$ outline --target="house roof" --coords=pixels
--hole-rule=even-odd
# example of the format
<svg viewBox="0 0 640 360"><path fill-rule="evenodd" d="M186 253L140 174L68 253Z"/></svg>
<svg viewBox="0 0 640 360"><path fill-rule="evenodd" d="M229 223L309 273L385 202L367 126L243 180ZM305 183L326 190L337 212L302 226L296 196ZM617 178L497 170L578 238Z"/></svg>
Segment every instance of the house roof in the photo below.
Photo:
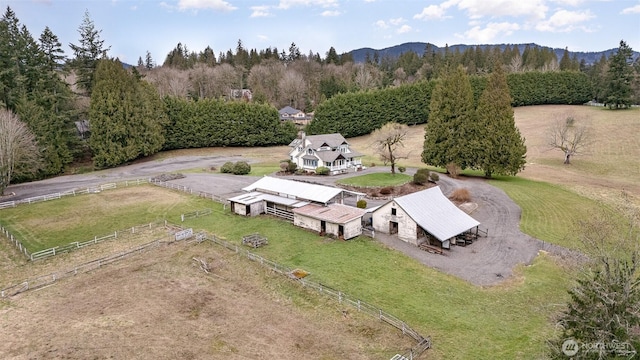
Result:
<svg viewBox="0 0 640 360"><path fill-rule="evenodd" d="M345 205L335 203L325 206L314 204L309 204L300 208L292 209L293 213L302 215L336 224L345 224L355 219L360 218L364 215L365 210Z"/></svg>
<svg viewBox="0 0 640 360"><path fill-rule="evenodd" d="M324 162L332 162L341 157L344 159L344 154L338 151L319 151L315 154Z"/></svg>
<svg viewBox="0 0 640 360"><path fill-rule="evenodd" d="M349 144L346 140L341 134L337 133L331 134L311 135L305 137L305 140L309 142L310 146L315 149L319 148L325 144L333 148L343 144Z"/></svg>
<svg viewBox="0 0 640 360"><path fill-rule="evenodd" d="M291 180L281 179L267 176L263 176L260 180L242 189L245 191L259 191L266 192L289 198L307 200L320 203L327 203L332 199L344 191L343 189Z"/></svg>
<svg viewBox="0 0 640 360"><path fill-rule="evenodd" d="M281 115L285 114L292 115L297 114L301 112L301 110L296 109L290 106L285 106L285 107L279 110L279 114Z"/></svg>
<svg viewBox="0 0 640 360"><path fill-rule="evenodd" d="M266 201L273 202L279 204L284 205L295 208L304 206L310 203L306 201L302 201L295 199L288 198L275 195L258 192L251 192L246 194L242 194L228 199L231 203L232 202L238 203L244 205L249 205L257 202Z"/></svg>
<svg viewBox="0 0 640 360"><path fill-rule="evenodd" d="M444 241L473 228L479 225L480 223L460 209L446 197L438 186L396 198L394 200L418 225L441 241Z"/></svg>

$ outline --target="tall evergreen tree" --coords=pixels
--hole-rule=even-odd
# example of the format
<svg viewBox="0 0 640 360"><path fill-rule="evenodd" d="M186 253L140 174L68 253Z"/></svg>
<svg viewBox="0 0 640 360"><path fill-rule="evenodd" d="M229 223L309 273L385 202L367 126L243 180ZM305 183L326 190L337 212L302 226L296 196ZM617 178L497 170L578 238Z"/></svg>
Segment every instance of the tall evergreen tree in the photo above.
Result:
<svg viewBox="0 0 640 360"><path fill-rule="evenodd" d="M445 167L449 164L454 164L462 168L475 167L477 159L475 152L477 148L478 131L475 119L475 107L471 85L464 69L459 65L455 70L449 70L439 81L431 96L429 118L425 130L424 148L422 154L422 161L427 164L441 167Z"/></svg>
<svg viewBox="0 0 640 360"><path fill-rule="evenodd" d="M90 95L92 91L93 82L98 60L106 55L110 47L104 47L104 41L100 37L101 30L96 30L94 23L90 17L88 10L86 10L81 24L78 29L80 35L79 44L69 44L75 55L70 64L75 71L78 78L77 85L86 91Z"/></svg>
<svg viewBox="0 0 640 360"><path fill-rule="evenodd" d="M90 115L91 129L90 145L93 152L95 165L100 168L116 166L142 156L147 156L159 151L164 143L162 124L165 120L164 107L155 89L126 71L118 60L100 60L96 72L95 87L91 97Z"/></svg>
<svg viewBox="0 0 640 360"><path fill-rule="evenodd" d="M148 70L154 69L155 65L150 52L148 51L146 51L146 53L144 63L144 67Z"/></svg>
<svg viewBox="0 0 640 360"><path fill-rule="evenodd" d="M62 66L66 58L62 49L62 45L59 40L57 36L51 31L49 27L46 27L39 39L40 44L40 48L43 53L45 57L45 62L48 70L53 71L57 70L58 68Z"/></svg>
<svg viewBox="0 0 640 360"><path fill-rule="evenodd" d="M632 60L633 50L627 45L625 41L621 40L616 54L610 58L607 82L608 81L606 102L607 106L611 109L629 108L631 104L633 73Z"/></svg>
<svg viewBox="0 0 640 360"><path fill-rule="evenodd" d="M479 140L482 145L477 149L479 157L477 163L477 167L485 172L485 176L489 178L494 174L514 175L524 168L526 151L524 140L515 124L514 113L511 104L512 100L510 95L506 77L501 66L494 66L493 71L488 78L487 85L480 97L477 110L478 126L481 135Z"/></svg>

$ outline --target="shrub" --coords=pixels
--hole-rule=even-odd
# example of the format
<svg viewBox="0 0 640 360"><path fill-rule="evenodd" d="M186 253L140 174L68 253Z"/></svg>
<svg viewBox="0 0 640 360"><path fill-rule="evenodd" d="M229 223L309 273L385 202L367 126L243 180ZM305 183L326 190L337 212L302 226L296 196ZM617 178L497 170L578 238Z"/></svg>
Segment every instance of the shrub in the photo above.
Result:
<svg viewBox="0 0 640 360"><path fill-rule="evenodd" d="M451 200L457 202L467 202L471 200L471 195L468 189L464 188L461 188L454 190L450 197Z"/></svg>
<svg viewBox="0 0 640 360"><path fill-rule="evenodd" d="M364 209L366 208L367 204L366 200L362 199L357 201L356 206L357 208Z"/></svg>
<svg viewBox="0 0 640 360"><path fill-rule="evenodd" d="M287 171L291 173L292 173L296 172L297 168L297 164L294 162L290 160L289 159L288 164Z"/></svg>
<svg viewBox="0 0 640 360"><path fill-rule="evenodd" d="M370 167L375 167L376 165L375 161L374 163L373 161L370 165Z"/></svg>
<svg viewBox="0 0 640 360"><path fill-rule="evenodd" d="M402 166L398 166L398 170L400 173L404 173L406 171L406 167Z"/></svg>
<svg viewBox="0 0 640 360"><path fill-rule="evenodd" d="M282 172L291 173L295 173L297 169L297 164L292 161L288 159L281 162L280 163L280 168Z"/></svg>
<svg viewBox="0 0 640 360"><path fill-rule="evenodd" d="M393 191L393 187L389 186L385 186L387 187L384 187L379 190L380 194L384 195L388 195L392 193Z"/></svg>
<svg viewBox="0 0 640 360"><path fill-rule="evenodd" d="M227 162L223 164L224 165L220 168L220 172L223 173L233 173L234 165L232 162Z"/></svg>
<svg viewBox="0 0 640 360"><path fill-rule="evenodd" d="M233 174L238 175L245 175L250 173L251 171L251 167L247 162L243 161L239 161L234 164L233 169Z"/></svg>
<svg viewBox="0 0 640 360"><path fill-rule="evenodd" d="M446 169L449 174L450 174L452 178L457 178L459 175L461 171L461 167L454 163L450 163L446 165Z"/></svg>
<svg viewBox="0 0 640 360"><path fill-rule="evenodd" d="M330 169L326 167L322 166L321 167L317 167L315 171L317 175L328 175L330 171Z"/></svg>
<svg viewBox="0 0 640 360"><path fill-rule="evenodd" d="M419 173L425 175L428 179L430 172L428 169L425 168L421 168L417 170L416 173Z"/></svg>
<svg viewBox="0 0 640 360"><path fill-rule="evenodd" d="M428 176L423 173L417 172L413 177L413 182L418 185L424 185L428 180Z"/></svg>
<svg viewBox="0 0 640 360"><path fill-rule="evenodd" d="M439 181L439 174L435 172L431 172L429 176L429 179L434 182Z"/></svg>

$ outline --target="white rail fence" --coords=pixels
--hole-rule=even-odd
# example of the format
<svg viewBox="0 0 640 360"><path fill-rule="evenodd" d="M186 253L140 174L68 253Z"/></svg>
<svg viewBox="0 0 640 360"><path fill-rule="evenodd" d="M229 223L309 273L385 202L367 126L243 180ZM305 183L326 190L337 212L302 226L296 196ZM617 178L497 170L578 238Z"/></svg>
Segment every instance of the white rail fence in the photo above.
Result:
<svg viewBox="0 0 640 360"><path fill-rule="evenodd" d="M227 199L221 196L206 192L202 191L193 190L192 188L177 184L169 182L152 179L150 179L147 181L151 184L171 189L180 191L191 194L217 202L225 205L228 204Z"/></svg>
<svg viewBox="0 0 640 360"><path fill-rule="evenodd" d="M16 237L12 234L5 227L0 225L0 232L18 249L20 253L24 254L26 257L30 257L30 255L28 251Z"/></svg>
<svg viewBox="0 0 640 360"><path fill-rule="evenodd" d="M108 240L120 238L128 238L142 231L154 229L168 224L167 220L154 222L120 230L114 232L103 236L96 236L92 239L80 242L72 242L65 245L53 247L32 253L29 257L31 261L39 260L75 250L83 248L87 246L94 245Z"/></svg>
<svg viewBox="0 0 640 360"><path fill-rule="evenodd" d="M63 197L80 195L84 194L99 193L99 192L120 187L124 187L136 185L145 184L149 182L147 179L138 179L134 180L130 180L121 182L103 184L92 187L74 189L69 191L50 194L26 198L26 199L4 202L0 203L0 209L16 207L17 205L30 204L59 199Z"/></svg>

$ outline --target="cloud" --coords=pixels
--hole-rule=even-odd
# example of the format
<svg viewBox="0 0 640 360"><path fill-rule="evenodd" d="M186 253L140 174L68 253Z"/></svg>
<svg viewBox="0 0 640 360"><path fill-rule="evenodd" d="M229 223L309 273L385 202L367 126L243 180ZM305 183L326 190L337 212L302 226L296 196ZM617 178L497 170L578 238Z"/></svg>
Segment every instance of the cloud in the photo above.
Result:
<svg viewBox="0 0 640 360"><path fill-rule="evenodd" d="M292 7L305 6L311 6L330 7L334 7L338 6L338 0L280 0L279 4L276 8L283 9L288 9Z"/></svg>
<svg viewBox="0 0 640 360"><path fill-rule="evenodd" d="M265 42L269 41L269 37L265 35L258 35L258 39L263 42Z"/></svg>
<svg viewBox="0 0 640 360"><path fill-rule="evenodd" d="M389 26L384 20L379 20L375 22L375 26L382 29L386 29L390 27Z"/></svg>
<svg viewBox="0 0 640 360"><path fill-rule="evenodd" d="M456 0L448 2L451 4L456 4L458 9L466 11L472 19L487 17L495 18L504 16L513 17L530 17L536 19L544 19L548 8L545 4L545 0L529 0L525 1L519 0Z"/></svg>
<svg viewBox="0 0 640 360"><path fill-rule="evenodd" d="M270 7L265 5L261 6L252 6L251 8L252 12L250 16L251 18L262 17L267 17L272 16L272 13L269 11Z"/></svg>
<svg viewBox="0 0 640 360"><path fill-rule="evenodd" d="M621 11L621 14L636 14L640 13L640 4L639 4L632 7L626 8Z"/></svg>
<svg viewBox="0 0 640 360"><path fill-rule="evenodd" d="M546 32L569 32L577 29L581 29L584 31L590 31L585 27L579 25L595 17L589 10L579 11L569 11L562 9L556 12L547 20L539 22L536 26L536 30Z"/></svg>
<svg viewBox="0 0 640 360"><path fill-rule="evenodd" d="M466 39L473 40L479 43L488 43L493 42L494 39L500 36L509 36L515 31L520 29L520 25L516 23L501 22L503 23L490 23L486 25L486 27L482 28L479 26L475 26L467 31L462 35L456 34L456 36Z"/></svg>
<svg viewBox="0 0 640 360"><path fill-rule="evenodd" d="M407 21L402 18L394 18L396 19L391 19L390 18L389 23L395 26L402 24Z"/></svg>
<svg viewBox="0 0 640 360"><path fill-rule="evenodd" d="M430 5L430 6L423 8L422 12L413 16L414 19L422 20L425 19L444 19L445 17L445 10L447 10L442 7L437 5Z"/></svg>
<svg viewBox="0 0 640 360"><path fill-rule="evenodd" d="M212 9L212 10L225 12L230 11L238 9L224 0L178 0L178 8L181 10L187 10Z"/></svg>
<svg viewBox="0 0 640 360"><path fill-rule="evenodd" d="M410 32L412 30L411 26L407 25L402 25L397 31L398 34L401 34Z"/></svg>
<svg viewBox="0 0 640 360"><path fill-rule="evenodd" d="M336 10L328 10L321 13L321 16L326 17L330 17L337 16L341 15L341 12Z"/></svg>

